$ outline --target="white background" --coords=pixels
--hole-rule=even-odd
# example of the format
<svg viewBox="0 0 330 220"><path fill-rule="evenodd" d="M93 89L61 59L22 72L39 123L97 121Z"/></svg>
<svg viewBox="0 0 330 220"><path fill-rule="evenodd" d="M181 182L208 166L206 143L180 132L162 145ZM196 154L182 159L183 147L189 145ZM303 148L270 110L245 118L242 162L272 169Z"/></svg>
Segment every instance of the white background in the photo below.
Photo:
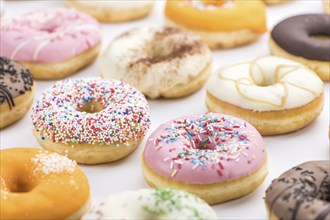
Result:
<svg viewBox="0 0 330 220"><path fill-rule="evenodd" d="M292 134L269 137L265 137L268 150L269 162L269 174L261 186L248 196L236 200L213 206L218 215L219 219L267 219L264 201L265 191L272 179L294 166L309 160L329 160L329 142L328 137L329 115L329 83L325 83L325 104L322 114L309 126ZM148 187L144 180L141 170L141 156L144 146L144 141L137 150L127 157L117 162L102 165L82 166L88 177L91 188L92 202L95 203L100 201L108 195L138 188ZM185 115L203 113L207 111L204 103L205 87L196 93L184 98L172 100L149 100L152 124L147 136L160 124L169 120ZM257 57L269 54L267 40L270 34L266 33L255 43L239 48L213 52L214 64L214 69L240 61L253 59ZM32 134L31 110L23 119L13 125L1 130L1 149L17 147L40 147ZM267 7L268 28L270 29L281 20L292 15L307 13L323 13L322 1L312 0L296 1L276 6ZM141 20L123 23L109 24L102 24L103 44L103 50L113 38L124 31L136 26L153 25L161 25L164 21L164 1L157 1L153 12L146 18ZM19 15L33 9L60 6L65 6L62 1L56 0L52 1L5 1L5 16ZM93 76L99 76L99 69L98 60L94 63L71 77L75 78ZM36 98L45 89L52 85L55 81L37 81Z"/></svg>

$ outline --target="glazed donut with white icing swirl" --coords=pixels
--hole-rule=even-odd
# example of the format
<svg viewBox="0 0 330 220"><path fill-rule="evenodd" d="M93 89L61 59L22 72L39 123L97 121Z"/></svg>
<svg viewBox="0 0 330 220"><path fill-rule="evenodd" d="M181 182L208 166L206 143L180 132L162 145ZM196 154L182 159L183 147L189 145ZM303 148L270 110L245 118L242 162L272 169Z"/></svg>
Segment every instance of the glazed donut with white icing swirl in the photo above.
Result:
<svg viewBox="0 0 330 220"><path fill-rule="evenodd" d="M210 206L202 200L195 196L185 192L173 189L138 189L140 190L130 191L111 196L106 200L95 206L84 215L83 220L99 219L189 219L193 220L202 219L217 219L217 216Z"/></svg>
<svg viewBox="0 0 330 220"><path fill-rule="evenodd" d="M205 82L208 77L211 70L211 53L207 46L198 36L186 32L178 28L164 27L142 27L135 28L124 33L111 42L101 60L101 72L104 77L120 80L133 86L150 98L157 98L162 97L173 98L187 95L199 89Z"/></svg>
<svg viewBox="0 0 330 220"><path fill-rule="evenodd" d="M304 127L313 121L320 113L323 107L323 83L315 73L301 64L286 59L273 56L269 56L256 59L250 62L244 62L231 65L214 72L207 83L207 88L206 105L210 111L229 114L245 119L257 128L262 135L269 135L281 134L294 131Z"/></svg>
<svg viewBox="0 0 330 220"><path fill-rule="evenodd" d="M150 125L150 117L148 104L144 96L134 88L124 83L114 80L106 80L99 78L83 78L79 79L69 79L57 82L50 88L44 91L33 107L32 119L34 127L33 133L42 147L66 155L80 163L94 164L114 161L126 156L137 148L145 135Z"/></svg>

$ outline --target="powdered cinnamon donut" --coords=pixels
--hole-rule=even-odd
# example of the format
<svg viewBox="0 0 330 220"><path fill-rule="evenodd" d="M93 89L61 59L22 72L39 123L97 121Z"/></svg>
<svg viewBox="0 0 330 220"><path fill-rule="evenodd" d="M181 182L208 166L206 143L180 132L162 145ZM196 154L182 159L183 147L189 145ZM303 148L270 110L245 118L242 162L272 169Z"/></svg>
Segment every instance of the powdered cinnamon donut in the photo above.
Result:
<svg viewBox="0 0 330 220"><path fill-rule="evenodd" d="M173 98L187 95L197 90L204 84L210 73L211 69L211 53L206 44L196 35L186 32L181 29L161 26L162 27L145 27L135 28L124 33L111 42L101 60L101 72L104 77L120 80L135 87L150 98L156 98L160 97Z"/></svg>

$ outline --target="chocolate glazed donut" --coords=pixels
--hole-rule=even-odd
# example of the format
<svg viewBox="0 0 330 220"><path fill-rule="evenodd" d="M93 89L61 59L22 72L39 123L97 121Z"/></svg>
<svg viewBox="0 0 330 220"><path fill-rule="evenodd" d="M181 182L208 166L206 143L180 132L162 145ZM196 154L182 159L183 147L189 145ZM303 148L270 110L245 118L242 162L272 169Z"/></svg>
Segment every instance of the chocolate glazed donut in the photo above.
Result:
<svg viewBox="0 0 330 220"><path fill-rule="evenodd" d="M266 204L268 208L270 216L270 219L312 219L323 220L330 219L330 186L329 165L329 161L310 161L302 164L287 171L278 178L274 180L266 192Z"/></svg>
<svg viewBox="0 0 330 220"><path fill-rule="evenodd" d="M271 32L271 36L275 43L279 46L284 50L291 54L308 59L312 60L323 61L330 61L330 43L328 38L327 40L314 38L311 36L319 36L330 37L330 16L326 14L305 14L288 18L276 25Z"/></svg>
<svg viewBox="0 0 330 220"><path fill-rule="evenodd" d="M14 61L12 61L4 57L0 57L0 105L4 103L8 104L10 111L15 105L14 99L18 96L25 94L27 91L31 91L33 84L33 80L32 76L29 71L20 64Z"/></svg>

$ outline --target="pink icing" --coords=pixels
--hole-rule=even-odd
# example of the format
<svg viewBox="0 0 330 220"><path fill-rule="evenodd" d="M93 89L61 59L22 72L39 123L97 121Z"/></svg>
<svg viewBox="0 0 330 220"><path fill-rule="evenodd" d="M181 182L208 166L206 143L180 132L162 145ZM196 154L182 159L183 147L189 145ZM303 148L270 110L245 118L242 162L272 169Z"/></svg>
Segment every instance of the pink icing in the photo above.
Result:
<svg viewBox="0 0 330 220"><path fill-rule="evenodd" d="M97 45L101 40L101 35L99 25L96 20L88 15L79 12L73 9L59 8L49 9L38 10L10 20L4 20L1 25L1 30L0 41L1 45L0 50L0 55L14 60L23 61L32 61L48 63L54 63L64 61L77 55Z"/></svg>
<svg viewBox="0 0 330 220"><path fill-rule="evenodd" d="M210 184L234 180L252 174L263 165L266 159L265 144L259 132L251 125L241 119L234 117L220 114L209 113L202 115L196 115L180 118L161 125L153 133L148 140L144 152L144 158L147 165L157 173L164 177L175 181L193 184ZM187 132L191 132L188 136Z"/></svg>

